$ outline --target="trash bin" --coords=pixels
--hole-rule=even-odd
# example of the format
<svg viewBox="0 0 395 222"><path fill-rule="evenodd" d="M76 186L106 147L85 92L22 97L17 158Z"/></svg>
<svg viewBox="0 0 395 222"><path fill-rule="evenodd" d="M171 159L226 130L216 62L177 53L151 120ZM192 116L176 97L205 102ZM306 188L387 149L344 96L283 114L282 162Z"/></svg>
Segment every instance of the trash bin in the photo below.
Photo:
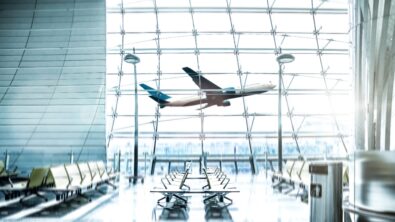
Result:
<svg viewBox="0 0 395 222"><path fill-rule="evenodd" d="M327 162L312 162L309 167L309 171L311 178L309 193L310 221L311 222L342 222L342 162Z"/></svg>

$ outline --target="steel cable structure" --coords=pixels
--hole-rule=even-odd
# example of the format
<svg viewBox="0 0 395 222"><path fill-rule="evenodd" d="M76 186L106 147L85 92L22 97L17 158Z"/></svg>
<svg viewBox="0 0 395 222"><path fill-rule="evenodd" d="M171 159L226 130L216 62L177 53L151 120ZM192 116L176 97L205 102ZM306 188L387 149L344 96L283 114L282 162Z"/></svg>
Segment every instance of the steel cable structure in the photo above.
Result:
<svg viewBox="0 0 395 222"><path fill-rule="evenodd" d="M250 84L265 82L277 83L278 69L276 58L281 52L295 55L296 61L283 69L284 124L283 129L284 155L310 156L314 155L345 156L352 145L353 128L352 117L352 97L350 47L349 35L351 31L347 3L308 0L296 3L286 0L245 2L237 0L197 1L192 0L164 1L132 1L120 0L107 2L107 148L110 153L119 151L130 152L130 142L133 136L133 111L129 108L133 101L134 92L131 68L125 68L121 58L124 53L133 52L142 59L138 69L139 81L169 95L174 99L192 96L205 97L205 92L216 93L209 90L203 91L193 83L188 75L182 71L182 67L190 67L206 78L225 89L232 86L242 91ZM154 155L168 155L169 159L179 155L225 155L237 153L253 157L268 152L271 156L277 153L277 110L277 88L262 94L230 100L230 107L212 107L201 109L206 104L201 104L194 107L161 107L147 96L147 92L139 88L140 148L145 152ZM254 172L257 164L252 162L244 166Z"/></svg>

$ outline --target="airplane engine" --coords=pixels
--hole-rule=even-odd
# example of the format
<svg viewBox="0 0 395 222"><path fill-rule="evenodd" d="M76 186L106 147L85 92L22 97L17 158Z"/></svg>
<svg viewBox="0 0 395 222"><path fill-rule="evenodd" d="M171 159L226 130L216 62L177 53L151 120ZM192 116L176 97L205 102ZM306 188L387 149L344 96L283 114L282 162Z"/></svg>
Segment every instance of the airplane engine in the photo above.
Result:
<svg viewBox="0 0 395 222"><path fill-rule="evenodd" d="M236 89L233 87L227 87L229 88L224 88L223 91L223 93L228 94L235 94L236 93Z"/></svg>
<svg viewBox="0 0 395 222"><path fill-rule="evenodd" d="M220 103L219 106L222 106L226 107L231 105L230 101L226 100L224 100L221 105Z"/></svg>

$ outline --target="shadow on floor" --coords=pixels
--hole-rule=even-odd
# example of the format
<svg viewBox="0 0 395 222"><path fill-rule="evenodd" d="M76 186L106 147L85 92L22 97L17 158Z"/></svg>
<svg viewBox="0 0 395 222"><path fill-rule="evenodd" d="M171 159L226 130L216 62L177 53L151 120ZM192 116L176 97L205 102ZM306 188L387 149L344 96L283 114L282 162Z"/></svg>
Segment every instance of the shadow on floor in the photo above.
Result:
<svg viewBox="0 0 395 222"><path fill-rule="evenodd" d="M212 220L229 221L233 221L232 217L229 211L224 202L212 201L211 201L205 205L205 219L208 221Z"/></svg>
<svg viewBox="0 0 395 222"><path fill-rule="evenodd" d="M174 202L165 203L167 204L161 209L163 209L161 215L159 216L159 220L161 221L165 221L184 220L188 220L189 216L188 213L190 208L181 201L176 199ZM154 215L152 216L156 218L156 216ZM154 212L156 212L155 210L154 208Z"/></svg>

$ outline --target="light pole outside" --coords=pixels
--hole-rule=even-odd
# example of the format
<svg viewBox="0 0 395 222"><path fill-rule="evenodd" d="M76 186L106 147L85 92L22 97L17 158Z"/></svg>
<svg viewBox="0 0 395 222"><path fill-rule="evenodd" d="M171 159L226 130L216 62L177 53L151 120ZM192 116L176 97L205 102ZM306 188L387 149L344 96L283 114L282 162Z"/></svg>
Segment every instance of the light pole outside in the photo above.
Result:
<svg viewBox="0 0 395 222"><path fill-rule="evenodd" d="M136 64L140 62L140 58L135 55L131 54L127 54L124 58L124 61L128 63L133 64L134 68L134 97L135 101L134 108L135 106L134 124L134 152L133 179L133 183L136 184L137 183L138 175L138 104L137 83L137 77Z"/></svg>
<svg viewBox="0 0 395 222"><path fill-rule="evenodd" d="M278 63L279 67L278 94L278 169L281 174L282 172L282 159L283 161L282 148L282 105L281 107L282 99L282 66L283 64L293 62L295 58L293 55L289 54L280 54L276 59Z"/></svg>

